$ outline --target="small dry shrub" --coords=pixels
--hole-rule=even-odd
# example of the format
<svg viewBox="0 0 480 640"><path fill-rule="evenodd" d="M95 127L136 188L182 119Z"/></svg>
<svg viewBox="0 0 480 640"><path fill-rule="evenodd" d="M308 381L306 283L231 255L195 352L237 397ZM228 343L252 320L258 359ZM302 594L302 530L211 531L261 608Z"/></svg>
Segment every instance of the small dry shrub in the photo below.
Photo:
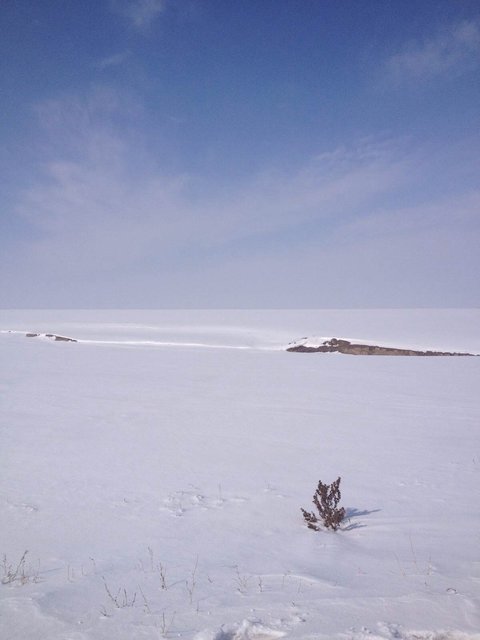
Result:
<svg viewBox="0 0 480 640"><path fill-rule="evenodd" d="M33 582L35 583L40 582L39 571L31 568L32 567L26 565L26 557L29 552L26 550L21 557L18 563L12 563L7 560L6 554L3 555L1 566L3 572L3 576L1 579L1 584L8 584L25 585Z"/></svg>
<svg viewBox="0 0 480 640"><path fill-rule="evenodd" d="M341 498L340 485L341 479L339 476L336 481L329 485L323 483L319 481L316 491L313 497L313 503L316 507L320 518L313 512L309 512L301 508L304 519L309 528L316 531L320 531L320 524L335 531L339 528L341 523L345 516L345 510L343 507L337 508Z"/></svg>

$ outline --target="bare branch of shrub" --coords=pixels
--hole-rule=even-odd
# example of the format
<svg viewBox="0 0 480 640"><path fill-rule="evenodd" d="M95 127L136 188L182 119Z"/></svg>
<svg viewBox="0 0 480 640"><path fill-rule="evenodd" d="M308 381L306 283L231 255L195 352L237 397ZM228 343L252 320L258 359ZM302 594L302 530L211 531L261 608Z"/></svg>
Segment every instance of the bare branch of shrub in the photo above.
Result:
<svg viewBox="0 0 480 640"><path fill-rule="evenodd" d="M235 581L237 585L237 591L242 594L244 594L248 591L249 583L251 576L245 575L241 575L238 566L235 566L236 572L236 576Z"/></svg>
<svg viewBox="0 0 480 640"><path fill-rule="evenodd" d="M172 626L175 618L176 612L174 611L169 621L168 621L164 611L162 614L160 622L160 631L161 637L165 638L168 636L170 629Z"/></svg>
<svg viewBox="0 0 480 640"><path fill-rule="evenodd" d="M117 608L122 609L120 608L133 607L136 600L136 593L129 599L127 592L125 588L119 588L116 594L117 595L113 595L110 590L104 577L102 577L104 584L105 589L107 594L109 598L115 606Z"/></svg>
<svg viewBox="0 0 480 640"><path fill-rule="evenodd" d="M189 595L190 604L194 603L193 602L193 597L197 582L196 581L196 576L198 565L198 556L197 556L195 565L192 571L191 575L190 580L186 580L186 588Z"/></svg>

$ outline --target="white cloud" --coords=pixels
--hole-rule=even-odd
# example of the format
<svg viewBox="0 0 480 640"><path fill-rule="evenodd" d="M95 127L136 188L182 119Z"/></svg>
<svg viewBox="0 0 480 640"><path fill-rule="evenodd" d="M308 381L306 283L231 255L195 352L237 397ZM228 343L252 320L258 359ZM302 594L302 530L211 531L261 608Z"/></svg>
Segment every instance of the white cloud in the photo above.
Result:
<svg viewBox="0 0 480 640"><path fill-rule="evenodd" d="M437 76L451 75L455 76L478 66L480 62L480 26L478 22L473 20L458 23L440 31L433 36L421 42L411 42L401 51L387 61L387 73L394 82L401 83L405 81L426 79Z"/></svg>
<svg viewBox="0 0 480 640"><path fill-rule="evenodd" d="M114 12L127 18L134 27L140 30L148 28L160 15L165 10L165 0L111 0L111 7Z"/></svg>

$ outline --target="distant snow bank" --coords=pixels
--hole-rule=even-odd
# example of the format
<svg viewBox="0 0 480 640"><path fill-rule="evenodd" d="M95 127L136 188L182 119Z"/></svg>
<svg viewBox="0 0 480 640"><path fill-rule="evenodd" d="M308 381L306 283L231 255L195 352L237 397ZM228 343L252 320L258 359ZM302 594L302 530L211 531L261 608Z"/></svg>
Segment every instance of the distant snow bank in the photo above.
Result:
<svg viewBox="0 0 480 640"><path fill-rule="evenodd" d="M116 346L143 347L176 347L197 348L247 350L255 347L237 344L222 344L203 342L175 341L147 340L110 340L80 339L62 335L49 333L39 333L31 331L27 332L15 330L0 330L0 334L8 334L19 335L28 338L37 338L41 340L60 342L67 342L93 345ZM267 347L257 347L257 349L267 349Z"/></svg>
<svg viewBox="0 0 480 640"><path fill-rule="evenodd" d="M7 330L0 333L19 335L29 338L58 342L78 343L94 345L130 347L152 347L208 349L254 350L285 350L289 352L312 353L338 353L351 355L402 356L475 356L480 354L468 352L454 352L450 351L403 348L397 347L391 344L382 344L378 342L371 344L364 340L329 337L331 338L321 337L305 338L289 343L286 347L234 345L230 344L214 344L205 342L143 340L103 340L79 339L57 334L48 333L26 332Z"/></svg>
<svg viewBox="0 0 480 640"><path fill-rule="evenodd" d="M0 331L18 334L33 333L63 336L94 345L154 347L185 347L198 348L284 350L293 342L317 346L330 337L337 336L356 343L408 349L480 353L480 309L384 309L380 310L49 310L5 310L0 312Z"/></svg>

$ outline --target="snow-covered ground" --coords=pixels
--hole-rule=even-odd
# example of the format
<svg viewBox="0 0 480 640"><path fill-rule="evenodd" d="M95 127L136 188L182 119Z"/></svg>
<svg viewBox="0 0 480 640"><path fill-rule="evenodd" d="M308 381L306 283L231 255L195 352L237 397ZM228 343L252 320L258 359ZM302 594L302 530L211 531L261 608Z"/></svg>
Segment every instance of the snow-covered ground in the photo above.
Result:
<svg viewBox="0 0 480 640"><path fill-rule="evenodd" d="M345 639L471 640L480 637L480 358L351 357L334 354L286 353L286 344L303 337L327 335L410 348L480 352L480 310L308 311L29 311L0 311L1 396L0 553L4 560L0 573L0 638L7 640L125 640L181 637L194 640ZM339 532L315 532L306 528L299 507L309 508L318 481L331 482L339 476L347 519ZM81 340L75 344L23 336L27 331L59 334Z"/></svg>

